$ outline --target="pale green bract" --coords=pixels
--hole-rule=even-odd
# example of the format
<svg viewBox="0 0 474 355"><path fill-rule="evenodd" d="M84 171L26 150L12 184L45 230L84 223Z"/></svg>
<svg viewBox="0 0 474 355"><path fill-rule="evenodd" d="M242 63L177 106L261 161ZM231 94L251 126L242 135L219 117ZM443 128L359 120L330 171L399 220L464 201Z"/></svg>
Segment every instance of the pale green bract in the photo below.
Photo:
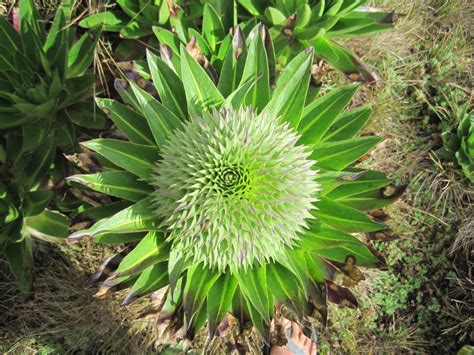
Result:
<svg viewBox="0 0 474 355"><path fill-rule="evenodd" d="M173 249L192 261L223 270L228 266L232 269L251 266L255 262L277 260L285 257L285 248L294 246L298 236L307 225L305 219L314 218L310 212L314 207L319 184L315 181L316 171L311 169L315 162L309 158L311 151L304 145L295 145L300 136L286 124L279 124L277 120L267 114L257 115L250 109L224 110L195 116L180 130L176 130L162 149L161 158L152 181L156 189L154 196L158 214L163 219L169 233L168 240L173 243Z"/></svg>

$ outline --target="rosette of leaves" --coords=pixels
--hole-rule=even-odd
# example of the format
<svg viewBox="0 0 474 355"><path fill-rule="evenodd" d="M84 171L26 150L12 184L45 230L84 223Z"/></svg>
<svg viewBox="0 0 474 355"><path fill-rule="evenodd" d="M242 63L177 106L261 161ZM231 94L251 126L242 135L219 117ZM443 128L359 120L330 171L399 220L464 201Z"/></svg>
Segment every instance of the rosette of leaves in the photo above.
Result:
<svg viewBox="0 0 474 355"><path fill-rule="evenodd" d="M447 131L442 133L442 138L444 151L443 155L455 158L467 178L474 184L474 113L471 112L464 115L455 131Z"/></svg>
<svg viewBox="0 0 474 355"><path fill-rule="evenodd" d="M7 260L13 273L16 278L18 286L23 295L28 298L32 296L33 278L33 241L32 236L46 240L51 240L68 237L69 219L61 213L45 209L54 193L45 189L38 189L24 192L21 187L14 183L7 186L0 181L0 256Z"/></svg>
<svg viewBox="0 0 474 355"><path fill-rule="evenodd" d="M75 28L67 24L71 14L71 5L67 2L60 6L47 33L32 0L21 0L19 4L18 19L19 27L17 31L4 17L0 17L0 29L2 33L0 44L2 51L0 62L3 69L0 73L0 133L7 163L12 164L11 168L17 180L28 189L48 170L54 158L56 146L67 148L75 145L75 125L90 128L102 128L105 121L102 113L96 113L95 106L91 99L96 75L87 72L93 60L94 50L100 31L86 33L74 42ZM37 150L44 159L32 158ZM22 168L28 165L31 171Z"/></svg>
<svg viewBox="0 0 474 355"><path fill-rule="evenodd" d="M133 242L134 247L121 261L113 274L104 281L98 295L103 297L117 288L131 287L123 303L128 304L137 298L168 286L159 319L173 319L176 328L184 327L186 336L191 337L207 322L212 336L227 313L234 314L242 326L251 322L266 340L276 304L285 304L298 317L311 316L326 320L326 300L354 306L358 303L348 289L333 282L333 274L340 273L356 280L361 280L357 267L379 267L384 261L372 253L370 247L351 234L383 230L385 226L369 217L365 212L386 206L397 197L384 173L358 168L353 166L381 140L375 136L356 137L372 113L368 106L344 111L358 87L354 85L338 88L316 99L307 99L313 53L309 49L295 57L280 75L273 90L269 84L270 71L261 26L257 26L244 42L246 55L242 56L230 45L216 85L205 69L181 46L170 61L148 52L148 67L160 99L154 97L133 83L116 82L124 103L108 99L96 100L129 140L100 139L84 142L84 146L110 161L111 168L95 174L73 175L69 181L127 201L130 205L112 216L98 221L91 228L71 234L70 242L88 238L105 243Z"/></svg>
<svg viewBox="0 0 474 355"><path fill-rule="evenodd" d="M1 251L11 263L14 272L20 280L21 290L29 290L21 270L21 265L32 265L31 254L27 245L31 244L26 235L28 230L26 219L56 217L47 211L43 213L53 195L45 190L52 175L57 181L64 170L64 159L58 151L71 152L77 144L75 134L80 127L101 128L105 121L105 115L97 111L92 99L95 76L87 71L93 59L95 45L101 31L85 33L75 41L75 29L68 24L72 10L72 2L64 2L58 9L48 30L40 18L32 0L20 0L18 11L13 13L13 26L4 17L0 17L0 128L0 181L3 195L0 225L2 242ZM64 234L58 229L59 234Z"/></svg>

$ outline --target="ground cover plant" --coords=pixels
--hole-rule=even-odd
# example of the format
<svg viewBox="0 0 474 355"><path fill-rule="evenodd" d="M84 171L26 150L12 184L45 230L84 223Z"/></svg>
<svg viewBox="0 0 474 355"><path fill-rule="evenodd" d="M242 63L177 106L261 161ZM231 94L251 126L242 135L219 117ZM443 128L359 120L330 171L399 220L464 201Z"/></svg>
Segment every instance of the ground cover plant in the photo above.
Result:
<svg viewBox="0 0 474 355"><path fill-rule="evenodd" d="M350 259L333 265L340 269L331 278L331 282L343 286L359 281L352 290L360 306L356 309L328 304L328 319L325 326L313 319L304 325L318 336L319 349L322 353L433 352L453 353L471 342L472 312L470 253L472 249L472 186L455 153L458 149L447 134L457 134L460 124L470 111L471 82L469 67L470 46L465 23L468 6L454 2L425 1L414 4L407 2L383 3L404 15L395 31L375 37L374 41L353 41L344 43L355 52L364 54L363 59L383 77L384 81L376 87L361 86L348 102L340 117L357 111L369 113L364 104L371 101L373 115L362 130L362 136L370 138L375 134L387 138L377 144L372 152L358 159L360 169L385 171L400 184L411 182L408 190L401 199L383 212L379 210L369 212L372 217L385 222L391 229L357 234L357 239L375 248L370 250L380 261L380 253L386 257L386 271L363 268L365 280L361 278L359 259L354 270L349 267ZM140 352L155 351L170 353L207 349L210 353L225 353L245 349L259 354L262 339L254 332L230 322L227 329L219 328L217 337L210 343L207 330L198 332L193 342L181 341L181 335L168 337L162 330L177 328L165 311L181 313L168 301L162 309L163 291L152 293L151 302L121 285L114 285L118 275L109 275L132 252L145 233L99 233L90 241L83 237L81 243L55 245L38 242L34 255L38 267L36 301L24 304L8 265L0 260L0 351L30 353L83 351L90 352ZM72 178L67 191L73 191L82 201L80 210L69 214L72 218L71 232L90 226L90 220L97 220L128 208L135 202L129 189L114 189L115 197L92 192L78 184L101 186L96 178L101 174L110 177L127 175L123 169L84 147L75 169L79 174ZM117 80L117 92L99 101L112 119L101 135L100 142L119 139L120 143L140 139L140 135L134 135L129 125L105 106L124 107L140 116L142 108L134 93L153 96L166 107L162 101L163 95L150 84L155 81L145 61L139 61L127 75L133 82ZM335 92L348 90L344 77L318 62L318 76L313 69L312 80L322 84L320 100ZM216 180L219 188L226 187L226 195L236 196L244 190L250 175L240 167L219 170L223 179ZM220 91L219 78L222 67L200 51L199 42L187 39L188 51ZM170 67L181 64L181 50L179 42L176 48L149 48ZM88 287L87 277L93 273L92 282L107 279L96 296L108 300L93 300L94 287ZM54 6L43 7L38 2L41 14L52 21L55 11ZM279 310L289 317L295 316L291 309L301 307L290 305ZM154 185L146 188L146 183L139 186L152 196L158 195ZM270 88L274 89L280 73L269 75ZM237 34L243 39L251 40L250 27ZM311 102L319 90L312 86L306 102ZM94 275L95 268L106 255L108 259ZM148 123L146 116L141 121L140 132ZM460 141L470 142L464 129ZM151 129L147 137L153 142L155 138ZM208 187L213 179L201 179ZM321 318L321 312L313 312L314 318ZM263 41L263 46L268 53L268 42ZM131 242L125 244L116 244L125 239ZM330 191L328 199L338 195ZM119 307L126 298L127 307ZM249 84L254 89L259 81ZM211 123L215 116L206 116ZM148 80L139 79L137 72ZM170 151L182 157L182 152ZM150 206L160 206L158 201ZM103 186L110 193L112 188ZM354 182L344 181L349 186Z"/></svg>

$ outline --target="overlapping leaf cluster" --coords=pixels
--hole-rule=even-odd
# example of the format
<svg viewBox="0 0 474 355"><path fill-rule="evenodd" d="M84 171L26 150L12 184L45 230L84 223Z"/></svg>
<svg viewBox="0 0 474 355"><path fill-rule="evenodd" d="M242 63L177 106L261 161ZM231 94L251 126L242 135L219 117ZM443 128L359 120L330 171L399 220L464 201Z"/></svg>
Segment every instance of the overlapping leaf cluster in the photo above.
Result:
<svg viewBox="0 0 474 355"><path fill-rule="evenodd" d="M196 42L200 50L212 62L219 61L226 52L231 39L229 32L239 24L244 33L246 27L251 28L260 22L267 26L275 47L276 62L284 66L304 48L312 47L316 49L315 56L324 60L332 66L356 80L373 81L377 79L377 75L365 65L357 55L335 41L349 37L362 36L392 28L395 17L394 12L387 12L382 9L365 6L366 0L231 0L171 1L144 2L136 0L123 0L117 2L122 11L107 11L95 14L81 21L81 26L88 28L103 26L106 31L119 31L124 38L139 38L150 37L153 31L158 38L160 44L179 41L183 43ZM150 45L156 45L155 41L149 41ZM120 53L126 52L122 46Z"/></svg>
<svg viewBox="0 0 474 355"><path fill-rule="evenodd" d="M13 16L13 23L18 24L16 29L4 16L0 17L0 193L0 254L5 254L24 292L31 288L31 272L32 258L29 234L63 237L67 235L68 218L44 209L55 195L45 189L49 178L54 175L56 182L64 173L64 162L57 150L70 151L77 146L75 125L92 128L101 128L105 124L104 116L95 112L92 98L95 75L89 72L100 30L85 33L76 41L75 28L68 25L72 11L72 2L65 2L60 6L48 31L39 16L32 0L21 0L18 11Z"/></svg>
<svg viewBox="0 0 474 355"><path fill-rule="evenodd" d="M250 321L266 339L277 301L283 303L300 317L311 315L324 321L326 317L326 299L354 306L357 302L348 289L331 281L334 274L338 272L357 279L357 266L376 267L383 264L383 260L373 254L370 248L351 234L382 230L386 226L371 219L365 212L386 206L398 196L399 192L382 173L355 167L357 161L371 150L381 139L373 136L356 137L371 115L371 108L365 107L344 111L357 89L356 85L345 86L331 91L317 99L307 96L313 55L312 49L297 55L277 78L275 89L270 88L270 78L275 76L275 67L269 64L274 55L265 43L270 40L262 26L255 26L245 40L238 28L224 56L222 67L213 83L212 75L195 60L183 45L170 49L169 55L160 58L149 51L147 58L150 74L159 97L154 97L133 83L116 82L123 103L108 99L98 99L98 103L129 140L100 139L84 142L85 146L109 161L112 168L99 173L71 176L71 182L129 201L130 206L107 218L100 220L90 229L74 233L69 239L74 242L88 237L101 242L117 242L138 241L137 245L122 261L114 274L105 281L99 294L103 296L121 285L129 285L130 291L124 302L128 304L137 298L169 285L163 312L177 320L179 328L184 323L185 333L191 337L207 321L212 335L227 312L232 313L243 325ZM174 227L163 225L152 196L160 181L151 178L160 172L161 149L173 136L173 127L179 127L195 116L205 120L210 110L236 110L249 107L253 112L270 116L291 126L300 137L296 144L310 147L319 191L315 191L317 197L307 229L301 232L295 246L284 249L284 257L277 260L255 260L249 268L218 269L201 262L194 263L167 237ZM202 232L209 230L204 222Z"/></svg>
<svg viewBox="0 0 474 355"><path fill-rule="evenodd" d="M102 27L104 31L115 32L119 32L121 36L128 39L141 38L146 36L152 34L152 26L160 26L168 23L170 14L169 4L166 0L145 1L137 0L117 0L118 8L113 10L100 12L87 17L80 22L80 26L87 28L93 28L98 26Z"/></svg>
<svg viewBox="0 0 474 355"><path fill-rule="evenodd" d="M455 132L451 132L447 131L442 133L442 137L444 150L444 154L455 158L462 169L466 177L474 184L474 113L467 113L462 118Z"/></svg>

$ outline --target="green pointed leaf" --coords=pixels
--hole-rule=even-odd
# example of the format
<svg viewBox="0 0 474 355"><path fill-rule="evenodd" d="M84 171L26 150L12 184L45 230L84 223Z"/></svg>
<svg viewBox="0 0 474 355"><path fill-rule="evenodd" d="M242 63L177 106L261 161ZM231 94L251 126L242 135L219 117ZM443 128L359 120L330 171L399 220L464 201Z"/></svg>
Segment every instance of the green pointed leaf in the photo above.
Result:
<svg viewBox="0 0 474 355"><path fill-rule="evenodd" d="M337 24L331 29L330 33L328 33L327 38L340 38L343 36L353 36L358 35L358 36L381 31L389 29L393 27L394 13L378 12L352 11L352 12L340 18Z"/></svg>
<svg viewBox="0 0 474 355"><path fill-rule="evenodd" d="M288 122L293 129L298 126L305 102L306 95L310 78L310 70L313 59L313 50L308 50L301 53L292 60L279 76L272 97L265 110L270 113L273 117L281 117L281 122Z"/></svg>
<svg viewBox="0 0 474 355"><path fill-rule="evenodd" d="M41 48L41 43L44 43L46 38L43 21L41 20L35 4L33 0L23 0L19 2L19 8L18 17L20 26L21 40L23 42L24 50L29 54L33 54L29 57L33 58L40 53L43 54L42 50L36 53L36 50Z"/></svg>
<svg viewBox="0 0 474 355"><path fill-rule="evenodd" d="M38 148L34 150L32 154L22 155L15 163L11 170L17 181L22 184L25 189L29 189L38 183L47 175L56 154L56 141L54 135L51 135L45 139Z"/></svg>
<svg viewBox="0 0 474 355"><path fill-rule="evenodd" d="M321 139L322 142L331 141L337 141L351 139L364 127L371 115L372 111L370 107L365 106L342 113L338 119L332 124Z"/></svg>
<svg viewBox="0 0 474 355"><path fill-rule="evenodd" d="M321 267L322 260L319 256L314 254L310 252L306 252L305 254L305 258L308 270L308 275L311 280L314 284L320 285L323 284L324 286L324 280L325 276L323 270L324 272L324 268Z"/></svg>
<svg viewBox="0 0 474 355"><path fill-rule="evenodd" d="M246 297L244 296L245 303L246 307L246 311L251 319L253 325L260 335L267 346L270 346L270 324L260 313L253 305L251 301ZM268 297L271 297L271 294L267 294Z"/></svg>
<svg viewBox="0 0 474 355"><path fill-rule="evenodd" d="M277 25L281 25L286 21L287 17L278 9L274 7L267 7L264 12L265 16L273 26Z"/></svg>
<svg viewBox="0 0 474 355"><path fill-rule="evenodd" d="M376 82L378 78L377 74L372 71L364 62L353 53L346 48L336 43L321 36L310 42L310 44L313 45L318 56L323 58L332 66L352 78L360 81L369 82Z"/></svg>
<svg viewBox="0 0 474 355"><path fill-rule="evenodd" d="M266 281L266 267L264 265L259 267L255 267L251 269L234 273L238 281L239 286L244 296L260 314L260 315L267 324L270 322L268 291Z"/></svg>
<svg viewBox="0 0 474 355"><path fill-rule="evenodd" d="M105 98L96 98L97 104L104 113L106 113L117 126L133 143L149 145L154 145L155 141L145 118L133 110L124 105L114 100Z"/></svg>
<svg viewBox="0 0 474 355"><path fill-rule="evenodd" d="M129 243L133 242L137 242L141 240L145 237L146 233L144 232L137 233L104 233L93 238L95 243L112 245Z"/></svg>
<svg viewBox="0 0 474 355"><path fill-rule="evenodd" d="M238 0L238 3L242 6L252 15L256 17L263 15L266 5L267 2L262 0Z"/></svg>
<svg viewBox="0 0 474 355"><path fill-rule="evenodd" d="M218 88L224 97L229 96L239 85L243 72L247 54L247 49L240 26L238 26L232 40L231 46L229 46L223 62L218 84Z"/></svg>
<svg viewBox="0 0 474 355"><path fill-rule="evenodd" d="M88 70L92 63L94 58L95 50L96 46L101 34L102 30L103 29L99 28L83 34L80 38L71 48L68 54L68 70L67 77L70 78L82 75Z"/></svg>
<svg viewBox="0 0 474 355"><path fill-rule="evenodd" d="M169 282L170 286L170 292L173 294L176 286L177 287L178 283L181 279L183 273L189 266L189 264L183 256L174 249L171 249L168 265Z"/></svg>
<svg viewBox="0 0 474 355"><path fill-rule="evenodd" d="M181 74L186 95L189 113L199 113L220 106L224 100L221 94L203 68L194 60L182 45L180 49L181 59Z"/></svg>
<svg viewBox="0 0 474 355"><path fill-rule="evenodd" d="M27 152L32 150L36 148L41 144L43 140L51 131L51 127L52 123L50 119L46 118L31 124L26 124L21 127L22 133L22 151Z"/></svg>
<svg viewBox="0 0 474 355"><path fill-rule="evenodd" d="M226 98L222 106L228 108L234 108L232 109L237 110L240 108L244 106L244 102L247 95L249 91L253 88L257 81L258 80L253 80L242 84L233 92Z"/></svg>
<svg viewBox="0 0 474 355"><path fill-rule="evenodd" d="M209 291L207 298L207 312L209 324L209 334L212 338L215 334L218 326L226 314L230 309L232 301L237 285L237 280L230 272L226 272L219 277Z"/></svg>
<svg viewBox="0 0 474 355"><path fill-rule="evenodd" d="M336 142L318 143L313 146L313 152L310 158L316 160L316 166L324 169L335 170L342 170L366 154L376 145L381 141L381 137L367 136Z"/></svg>
<svg viewBox="0 0 474 355"><path fill-rule="evenodd" d="M154 230L158 230L160 222L157 218L153 206L153 197L149 197L131 206L124 209L110 217L102 220L98 222L89 229L76 232L69 236L68 239L71 242L79 241L85 238L92 238L95 236L106 233L131 233Z"/></svg>
<svg viewBox="0 0 474 355"><path fill-rule="evenodd" d="M170 47L175 53L179 53L179 50L181 42L177 36L172 32L164 28L160 27L155 27L155 25L152 29L160 44L161 45L166 45Z"/></svg>
<svg viewBox="0 0 474 355"><path fill-rule="evenodd" d="M337 200L340 203L353 208L363 211L368 211L383 208L389 205L398 199L405 190L406 186L395 186L391 185L389 186L375 189L361 193L342 198ZM390 194L387 193L392 190L394 191Z"/></svg>
<svg viewBox="0 0 474 355"><path fill-rule="evenodd" d="M20 36L16 30L13 27L6 19L4 16L0 16L0 43L5 50L9 51L10 55L15 55L15 52L20 52L21 40Z"/></svg>
<svg viewBox="0 0 474 355"><path fill-rule="evenodd" d="M332 191L339 186L343 185L347 182L352 181L356 179L360 176L366 172L364 171L355 172L343 171L325 171L323 170L318 173L317 177L317 181L320 185L320 189L319 196L322 197L326 195Z"/></svg>
<svg viewBox="0 0 474 355"><path fill-rule="evenodd" d="M269 68L267 56L261 34L262 30L260 25L253 30L255 31L253 35L248 41L248 52L242 75L241 83L244 83L250 80L255 80L259 78L256 84L249 92L245 101L246 105L250 105L255 112L259 112L266 106L269 101L271 96L269 78Z"/></svg>
<svg viewBox="0 0 474 355"><path fill-rule="evenodd" d="M45 43L43 47L44 52L45 52L51 67L57 69L61 78L64 78L66 70L69 46L68 48L68 27L66 27L66 20L64 12L62 8L59 8L56 13Z"/></svg>
<svg viewBox="0 0 474 355"><path fill-rule="evenodd" d="M134 94L130 85L130 82L125 80L119 79L115 79L114 84L114 86L117 91L124 102L125 104L129 105L134 108L137 112L141 112L141 107L137 99Z"/></svg>
<svg viewBox="0 0 474 355"><path fill-rule="evenodd" d="M345 263L348 256L352 256L358 266L371 267L375 267L380 266L381 262L377 257L373 255L365 244L355 237L351 235L334 229L324 225L317 225L313 224L309 231L305 232L301 245L302 248L310 250L315 254L341 263Z"/></svg>
<svg viewBox="0 0 474 355"><path fill-rule="evenodd" d="M218 278L220 274L215 272L208 268L198 264L190 267L187 272L186 283L184 289L184 295L183 304L185 328L186 334L194 334L198 314L206 299L209 290Z"/></svg>
<svg viewBox="0 0 474 355"><path fill-rule="evenodd" d="M304 292L307 292L308 279L307 276L307 269L305 261L301 250L291 250L287 252L287 257L280 259L279 263L292 272Z"/></svg>
<svg viewBox="0 0 474 355"><path fill-rule="evenodd" d="M111 139L97 139L81 143L84 146L96 152L116 165L130 172L143 179L149 179L155 167L155 163L159 158L159 151L155 146L141 145L129 142Z"/></svg>
<svg viewBox="0 0 474 355"><path fill-rule="evenodd" d="M26 224L28 229L31 234L59 238L65 238L68 236L69 220L66 216L58 212L48 211L50 210L44 210L43 212L37 215L30 217L26 218Z"/></svg>
<svg viewBox="0 0 474 355"><path fill-rule="evenodd" d="M305 299L305 293L291 271L277 263L272 263L267 266L267 280L268 288L277 299L295 312L301 319L307 312L309 307Z"/></svg>
<svg viewBox="0 0 474 355"><path fill-rule="evenodd" d="M161 146L165 143L167 139L175 129L181 126L181 120L177 116L158 101L151 95L140 88L134 83L131 83L132 90L141 107L141 111L145 117L152 133L155 139L156 145Z"/></svg>
<svg viewBox="0 0 474 355"><path fill-rule="evenodd" d="M225 36L224 28L220 18L218 14L214 8L210 3L206 2L204 6L203 17L202 30L204 37L209 45L213 54L216 51L217 45Z"/></svg>
<svg viewBox="0 0 474 355"><path fill-rule="evenodd" d="M70 120L63 116L56 120L56 137L57 145L64 151L68 151L76 145L76 130L73 124Z"/></svg>
<svg viewBox="0 0 474 355"><path fill-rule="evenodd" d="M152 231L147 234L129 254L127 254L120 264L115 273L116 277L135 275L140 273L152 265L159 263L168 259L169 255L170 244L166 242L163 233Z"/></svg>
<svg viewBox="0 0 474 355"><path fill-rule="evenodd" d="M325 196L334 201L349 197L358 194L374 190L378 190L383 187L388 185L391 181L383 173L371 170L368 170L355 180L345 182L344 184L338 187Z"/></svg>
<svg viewBox="0 0 474 355"><path fill-rule="evenodd" d="M22 242L8 243L4 246L3 252L15 277L17 283L20 290L24 295L31 291L33 284L32 270L33 262L33 256L31 246L31 238L25 238Z"/></svg>
<svg viewBox="0 0 474 355"><path fill-rule="evenodd" d="M141 23L139 21L135 21L131 20L133 21L128 22L125 26L120 29L120 35L125 38L130 39L138 39L142 37L148 36L152 34L152 29L149 27L145 26Z"/></svg>
<svg viewBox="0 0 474 355"><path fill-rule="evenodd" d="M162 60L155 55L151 51L147 51L147 58L153 82L159 94L162 104L175 114L177 116L184 120L188 117L187 110L186 97L182 81L170 67Z"/></svg>
<svg viewBox="0 0 474 355"><path fill-rule="evenodd" d="M357 210L343 205L323 197L321 200L315 203L316 209L312 211L313 215L323 222L337 229L347 233L366 232L376 231L387 228L385 225L372 221L366 214Z"/></svg>
<svg viewBox="0 0 474 355"><path fill-rule="evenodd" d="M302 144L314 144L320 141L320 140L350 101L358 87L358 85L349 85L331 91L327 94L321 97L304 108L302 115L301 121L298 127L298 131L302 136L299 142Z"/></svg>
<svg viewBox="0 0 474 355"><path fill-rule="evenodd" d="M86 208L83 212L78 215L82 218L94 220L100 221L95 224L97 224L101 221L98 220L104 219L104 223L107 218L111 217L117 213L133 205L133 202L125 200L117 200L119 201L112 202L105 205L94 207ZM94 226L94 228L99 226Z"/></svg>
<svg viewBox="0 0 474 355"><path fill-rule="evenodd" d="M96 191L102 192L113 196L136 202L140 201L150 195L153 190L147 183L138 180L136 176L125 171L110 171L106 172L102 172L94 174L74 175L67 178L70 181L84 185Z"/></svg>
<svg viewBox="0 0 474 355"><path fill-rule="evenodd" d="M129 292L123 301L122 305L127 305L131 303L138 298L160 289L168 284L168 267L167 262L160 262L146 268L140 275L131 288Z"/></svg>
<svg viewBox="0 0 474 355"><path fill-rule="evenodd" d="M42 212L47 206L49 202L53 196L53 192L46 190L38 190L34 191L30 191L25 194L23 202L23 212L26 217L30 217L38 214Z"/></svg>
<svg viewBox="0 0 474 355"><path fill-rule="evenodd" d="M106 11L89 16L85 18L79 22L79 26L86 28L90 28L101 27L105 31L114 32L118 32L127 24L130 19L125 13L121 12L114 12Z"/></svg>
<svg viewBox="0 0 474 355"><path fill-rule="evenodd" d="M207 42L201 34L200 32L193 28L189 28L189 35L191 39L196 41L196 45L197 45L204 56L210 58L212 57L213 53Z"/></svg>
<svg viewBox="0 0 474 355"><path fill-rule="evenodd" d="M87 100L85 101L78 102L64 110L65 114L70 121L79 126L94 129L104 129L105 125L106 118L104 113L96 106L92 100Z"/></svg>
<svg viewBox="0 0 474 355"><path fill-rule="evenodd" d="M94 74L85 74L78 77L69 78L65 80L65 91L67 92L67 96L61 102L58 109L65 109L81 100L85 100L92 97L94 94L93 86L96 78Z"/></svg>

